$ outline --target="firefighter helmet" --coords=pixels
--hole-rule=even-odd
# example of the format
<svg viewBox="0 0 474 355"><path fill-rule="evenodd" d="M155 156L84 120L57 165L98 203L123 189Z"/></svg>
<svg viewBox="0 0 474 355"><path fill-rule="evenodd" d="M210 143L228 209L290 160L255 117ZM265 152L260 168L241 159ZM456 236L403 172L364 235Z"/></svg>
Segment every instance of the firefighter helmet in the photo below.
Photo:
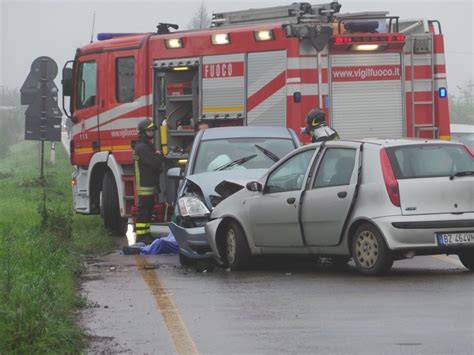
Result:
<svg viewBox="0 0 474 355"><path fill-rule="evenodd" d="M146 120L142 120L138 125L138 127L137 129L139 133L140 134L144 134L146 130L157 130L157 128L153 121L149 119L144 119Z"/></svg>
<svg viewBox="0 0 474 355"><path fill-rule="evenodd" d="M321 123L325 123L325 114L321 109L317 108L311 110L308 114L306 118L307 123L310 127L315 128L321 124Z"/></svg>

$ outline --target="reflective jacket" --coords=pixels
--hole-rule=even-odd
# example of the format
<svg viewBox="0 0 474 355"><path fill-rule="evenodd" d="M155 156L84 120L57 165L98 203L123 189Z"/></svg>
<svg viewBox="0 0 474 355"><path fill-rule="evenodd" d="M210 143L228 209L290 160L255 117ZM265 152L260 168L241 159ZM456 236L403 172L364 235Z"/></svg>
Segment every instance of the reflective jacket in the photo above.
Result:
<svg viewBox="0 0 474 355"><path fill-rule="evenodd" d="M143 196L152 195L155 193L155 189L158 185L162 167L163 157L155 152L155 148L148 138L142 135L139 140L136 142L134 151L135 169L135 180L136 182L137 194Z"/></svg>

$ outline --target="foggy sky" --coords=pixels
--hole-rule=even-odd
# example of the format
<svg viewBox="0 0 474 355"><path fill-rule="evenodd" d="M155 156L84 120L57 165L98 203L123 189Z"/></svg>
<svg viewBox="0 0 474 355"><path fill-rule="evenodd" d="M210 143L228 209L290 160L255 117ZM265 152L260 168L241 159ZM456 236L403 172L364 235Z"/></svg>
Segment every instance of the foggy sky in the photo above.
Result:
<svg viewBox="0 0 474 355"><path fill-rule="evenodd" d="M185 29L202 0L159 0L119 1L103 0L96 2L73 0L52 1L40 0L32 1L14 0L0 0L0 32L1 36L0 55L0 87L19 88L29 72L32 60L41 55L53 57L61 68L66 60L73 59L76 48L89 42L91 34L93 12L96 11L95 33L104 32L155 32L158 22L169 22L178 24ZM474 13L472 0L440 0L436 1L420 0L381 0L377 1L357 0L340 0L342 7L341 12L352 12L384 10L405 19L423 18L441 20L445 37L448 85L451 93L456 92L456 86L474 78L473 35L473 21ZM295 0L255 0L225 1L208 0L204 2L209 13L260 7L291 4ZM312 0L312 4L329 2L329 0ZM59 87L60 80L59 75L56 82Z"/></svg>

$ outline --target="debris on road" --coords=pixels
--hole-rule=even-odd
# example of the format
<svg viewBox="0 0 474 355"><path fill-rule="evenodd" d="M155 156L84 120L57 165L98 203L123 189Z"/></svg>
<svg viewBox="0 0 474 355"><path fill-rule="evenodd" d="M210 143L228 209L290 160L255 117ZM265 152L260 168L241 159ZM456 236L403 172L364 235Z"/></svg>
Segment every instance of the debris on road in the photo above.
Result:
<svg viewBox="0 0 474 355"><path fill-rule="evenodd" d="M122 251L124 255L139 255L149 255L170 254L174 254L178 253L179 248L175 238L173 234L169 232L169 234L161 238L154 240L150 245L146 245L138 244L123 247Z"/></svg>

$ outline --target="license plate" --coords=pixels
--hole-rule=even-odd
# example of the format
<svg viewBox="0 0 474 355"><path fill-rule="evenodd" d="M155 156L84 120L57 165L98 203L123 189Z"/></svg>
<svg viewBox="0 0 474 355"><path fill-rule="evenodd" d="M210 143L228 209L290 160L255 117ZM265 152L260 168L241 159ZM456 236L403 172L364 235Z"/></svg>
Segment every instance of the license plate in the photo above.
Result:
<svg viewBox="0 0 474 355"><path fill-rule="evenodd" d="M436 237L437 239L438 245L443 246L455 245L474 244L474 232L463 232L461 233L436 233Z"/></svg>

